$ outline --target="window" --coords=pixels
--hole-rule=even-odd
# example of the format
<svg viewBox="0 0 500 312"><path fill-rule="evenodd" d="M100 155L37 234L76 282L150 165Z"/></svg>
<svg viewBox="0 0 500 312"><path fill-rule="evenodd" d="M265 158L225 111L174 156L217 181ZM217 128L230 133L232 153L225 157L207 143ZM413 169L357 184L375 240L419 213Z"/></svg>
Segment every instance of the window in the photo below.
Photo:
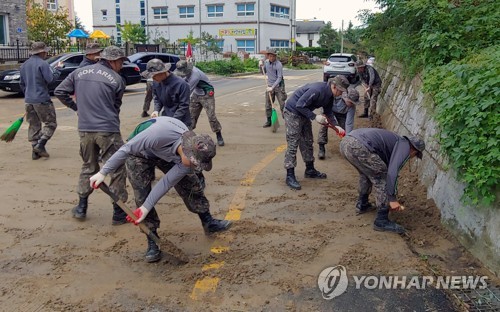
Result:
<svg viewBox="0 0 500 312"><path fill-rule="evenodd" d="M0 44L7 44L7 40L8 36L7 30L8 30L6 26L7 20L7 16L5 15L0 15Z"/></svg>
<svg viewBox="0 0 500 312"><path fill-rule="evenodd" d="M223 8L224 8L222 4L218 4L216 5L207 5L207 9L208 15L206 15L210 18L217 17L223 17Z"/></svg>
<svg viewBox="0 0 500 312"><path fill-rule="evenodd" d="M209 48L213 44L217 45L220 50L223 51L224 47L224 39L215 39L215 41L213 42L208 42L208 44Z"/></svg>
<svg viewBox="0 0 500 312"><path fill-rule="evenodd" d="M237 46L237 50L239 51L243 51L249 53L255 53L255 40L236 40Z"/></svg>
<svg viewBox="0 0 500 312"><path fill-rule="evenodd" d="M182 18L194 18L194 6L180 6L179 9L179 17Z"/></svg>
<svg viewBox="0 0 500 312"><path fill-rule="evenodd" d="M241 4L237 4L237 16L253 16L255 11L255 7L254 3L239 3Z"/></svg>
<svg viewBox="0 0 500 312"><path fill-rule="evenodd" d="M145 2L142 0L140 2L140 8L143 9L145 8Z"/></svg>
<svg viewBox="0 0 500 312"><path fill-rule="evenodd" d="M167 19L168 17L168 7L153 7L153 18L156 19Z"/></svg>
<svg viewBox="0 0 500 312"><path fill-rule="evenodd" d="M56 11L57 9L57 0L47 0L47 9L49 10Z"/></svg>
<svg viewBox="0 0 500 312"><path fill-rule="evenodd" d="M121 24L121 18L118 14L116 17L116 24Z"/></svg>
<svg viewBox="0 0 500 312"><path fill-rule="evenodd" d="M271 11L270 16L273 17L288 19L289 17L289 8L275 5L271 5Z"/></svg>
<svg viewBox="0 0 500 312"><path fill-rule="evenodd" d="M289 48L289 41L287 40L271 40L271 48L278 49L285 49Z"/></svg>

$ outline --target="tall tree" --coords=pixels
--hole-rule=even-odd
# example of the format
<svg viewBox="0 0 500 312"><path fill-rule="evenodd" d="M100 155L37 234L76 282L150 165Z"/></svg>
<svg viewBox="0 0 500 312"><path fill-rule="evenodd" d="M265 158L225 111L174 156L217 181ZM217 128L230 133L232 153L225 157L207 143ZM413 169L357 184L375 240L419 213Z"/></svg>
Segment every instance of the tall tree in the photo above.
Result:
<svg viewBox="0 0 500 312"><path fill-rule="evenodd" d="M208 57L209 52L213 53L214 56L222 51L221 50L217 43L220 42L207 32L202 32L200 43L200 45L201 49L205 52L205 56Z"/></svg>
<svg viewBox="0 0 500 312"><path fill-rule="evenodd" d="M85 27L78 16L76 14L75 17L75 28L77 29L81 29L88 33L87 29Z"/></svg>
<svg viewBox="0 0 500 312"><path fill-rule="evenodd" d="M144 44L148 42L148 37L146 34L145 28L143 27L139 24L133 24L133 23L129 21L125 21L125 23L124 24L120 26L121 33L122 35L122 39L124 42L133 43L142 43Z"/></svg>
<svg viewBox="0 0 500 312"><path fill-rule="evenodd" d="M32 41L42 41L48 43L57 39L66 39L66 35L72 28L72 23L69 19L68 13L66 9L60 7L54 12L48 10L41 5L36 3L32 0L27 0L27 25L28 39Z"/></svg>
<svg viewBox="0 0 500 312"><path fill-rule="evenodd" d="M318 40L318 44L323 48L329 49L329 53L340 49L339 35L336 30L332 28L332 26L331 22L327 22L327 23L320 31L320 39Z"/></svg>

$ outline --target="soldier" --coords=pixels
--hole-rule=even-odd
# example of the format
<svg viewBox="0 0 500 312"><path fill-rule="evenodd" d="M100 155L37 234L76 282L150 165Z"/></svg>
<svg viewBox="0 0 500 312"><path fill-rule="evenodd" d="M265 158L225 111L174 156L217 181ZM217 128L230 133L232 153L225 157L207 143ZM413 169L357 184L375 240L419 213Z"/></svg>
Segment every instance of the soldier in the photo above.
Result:
<svg viewBox="0 0 500 312"><path fill-rule="evenodd" d="M47 142L53 135L57 127L57 123L55 109L50 97L48 86L60 76L60 72L56 69L53 69L45 60L50 49L42 42L34 42L31 47L31 57L20 67L20 85L25 97L25 102L26 118L29 124L28 135L28 139L31 143L32 147L32 159L36 160L42 157L48 157L50 156L46 150L45 146Z"/></svg>
<svg viewBox="0 0 500 312"><path fill-rule="evenodd" d="M222 127L216 116L215 109L214 87L213 87L205 73L196 67L192 63L185 60L179 60L176 65L176 69L174 73L183 78L189 85L191 93L190 106L190 112L192 120L191 129L195 129L201 111L204 107L207 115L212 132L216 133L217 143L220 146L224 146L224 141L221 132Z"/></svg>
<svg viewBox="0 0 500 312"><path fill-rule="evenodd" d="M347 92L343 92L340 97L334 97L333 113L339 123L340 127L344 128L347 134L353 130L354 124L354 117L356 110L356 106L359 102L359 94L357 90L353 88L348 88ZM318 143L319 147L318 158L321 159L325 159L325 146L328 142L328 127L324 126L321 126L319 131L318 138Z"/></svg>
<svg viewBox="0 0 500 312"><path fill-rule="evenodd" d="M141 115L143 118L149 117L148 110L149 112L151 102L153 99L153 80L154 79L150 78L146 80L146 86L145 97L143 107L143 111Z"/></svg>
<svg viewBox="0 0 500 312"><path fill-rule="evenodd" d="M356 206L356 214L362 214L374 209L368 200L372 187L375 191L376 204L378 211L373 227L376 231L387 231L397 233L404 233L405 229L398 224L389 220L389 211L400 211L405 208L396 200L398 173L408 160L416 156L420 159L425 148L425 142L417 137L400 136L385 129L369 128L363 128L352 131L340 143L340 152L358 171L360 176L358 189L359 197Z"/></svg>
<svg viewBox="0 0 500 312"><path fill-rule="evenodd" d="M347 78L341 74L331 79L327 82L320 82L308 84L296 90L290 99L286 102L284 116L286 127L286 131L287 149L285 155L284 166L287 171L286 180L287 185L296 190L300 190L301 186L296 178L294 169L297 164L296 158L297 150L299 147L306 166L305 175L306 178L326 179L326 174L318 171L314 168L313 143L313 138L311 120L316 120L319 124L323 125L328 123L327 116L331 119L340 133L346 133L338 124L332 112L333 100L333 96L339 96L346 90L349 85ZM316 115L313 111L318 108L323 108L324 115Z"/></svg>
<svg viewBox="0 0 500 312"><path fill-rule="evenodd" d="M146 79L151 78L154 80L153 85L153 90L154 110L151 116L153 118L158 116L160 111L162 116L166 116L176 118L180 120L189 127L191 127L191 117L189 109L190 101L190 92L189 85L181 78L172 74L169 70L172 64L168 63L164 63L158 59L153 59L147 62L146 70L140 74Z"/></svg>
<svg viewBox="0 0 500 312"><path fill-rule="evenodd" d="M134 190L136 206L139 207L134 212L138 219L136 224L143 221L156 235L160 224L160 220L154 207L160 198L168 192L173 186L191 212L198 214L206 235L228 230L231 225L231 221L214 219L209 210L209 202L205 195L200 181L194 171L211 170L212 166L212 159L216 153L216 147L209 135L197 135L179 120L169 117L159 117L142 123L150 125L144 130L140 131L106 162L101 171L90 178L90 184L95 187L102 183L106 175L118 169L126 162L129 180ZM154 241L147 236L148 246L145 256L145 262L155 262L161 260L161 251ZM151 188L152 183L155 179L155 168L159 169L165 174L155 186Z"/></svg>
<svg viewBox="0 0 500 312"><path fill-rule="evenodd" d="M376 106L379 93L380 95L382 82L380 77L377 71L373 67L369 65L365 65L362 61L357 61L356 64L358 77L359 81L357 85L361 84L365 87L364 102L364 110L363 114L357 116L361 118L373 117L376 113Z"/></svg>
<svg viewBox="0 0 500 312"><path fill-rule="evenodd" d="M86 46L86 50L84 52L84 57L82 61L79 65L79 67L82 67L95 64L98 61L100 54L103 50L98 43L90 43Z"/></svg>
<svg viewBox="0 0 500 312"><path fill-rule="evenodd" d="M264 63L264 73L266 76L267 86L265 96L265 108L266 116L267 120L263 126L265 128L271 126L272 105L269 93L270 93L272 100L277 99L280 106L281 113L283 114L285 102L287 98L287 93L286 95L283 74L283 67L281 63L277 58L276 50L270 49L266 51L267 59Z"/></svg>
<svg viewBox="0 0 500 312"><path fill-rule="evenodd" d="M120 121L119 117L123 94L125 90L125 82L119 73L126 58L123 51L114 45L104 49L101 54L98 63L77 69L68 76L56 89L54 93L62 103L78 113L78 127L80 139L80 153L83 163L79 179L78 187L79 203L72 210L73 217L82 221L85 220L88 206L88 198L93 191L88 182L90 177L99 171L99 154L105 162L124 144L120 132ZM123 202L127 201L128 195L126 188L126 177L125 166L121 166L111 175L110 188ZM126 223L126 213L117 205L113 202L113 210L112 225L118 225ZM71 97L74 92L78 94L77 104Z"/></svg>

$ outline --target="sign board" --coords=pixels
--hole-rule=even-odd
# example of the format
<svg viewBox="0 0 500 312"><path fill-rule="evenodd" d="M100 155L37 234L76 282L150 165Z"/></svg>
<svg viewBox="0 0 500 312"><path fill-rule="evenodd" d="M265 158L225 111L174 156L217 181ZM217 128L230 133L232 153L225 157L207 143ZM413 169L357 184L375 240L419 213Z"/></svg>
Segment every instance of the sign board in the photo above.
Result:
<svg viewBox="0 0 500 312"><path fill-rule="evenodd" d="M17 32L20 33L22 33L22 28L18 27L20 28L17 28Z"/></svg>
<svg viewBox="0 0 500 312"><path fill-rule="evenodd" d="M256 34L256 29L219 29L219 35L220 37L225 36L255 36Z"/></svg>

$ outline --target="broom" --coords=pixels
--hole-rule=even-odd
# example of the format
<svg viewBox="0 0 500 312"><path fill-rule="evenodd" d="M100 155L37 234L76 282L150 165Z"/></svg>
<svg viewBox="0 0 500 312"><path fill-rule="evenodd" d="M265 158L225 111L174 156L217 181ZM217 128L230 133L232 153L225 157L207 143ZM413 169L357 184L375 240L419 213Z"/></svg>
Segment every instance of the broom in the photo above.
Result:
<svg viewBox="0 0 500 312"><path fill-rule="evenodd" d="M25 114L20 118L18 119L2 134L0 138L2 141L9 142L13 141L24 120L24 118L26 114Z"/></svg>
<svg viewBox="0 0 500 312"><path fill-rule="evenodd" d="M267 95L268 94L270 102L272 106L271 123L271 129L273 133L277 132L277 130L280 126L278 118L278 116L271 93L271 92L266 91ZM266 83L266 88L268 87L267 78L268 77L264 76Z"/></svg>

